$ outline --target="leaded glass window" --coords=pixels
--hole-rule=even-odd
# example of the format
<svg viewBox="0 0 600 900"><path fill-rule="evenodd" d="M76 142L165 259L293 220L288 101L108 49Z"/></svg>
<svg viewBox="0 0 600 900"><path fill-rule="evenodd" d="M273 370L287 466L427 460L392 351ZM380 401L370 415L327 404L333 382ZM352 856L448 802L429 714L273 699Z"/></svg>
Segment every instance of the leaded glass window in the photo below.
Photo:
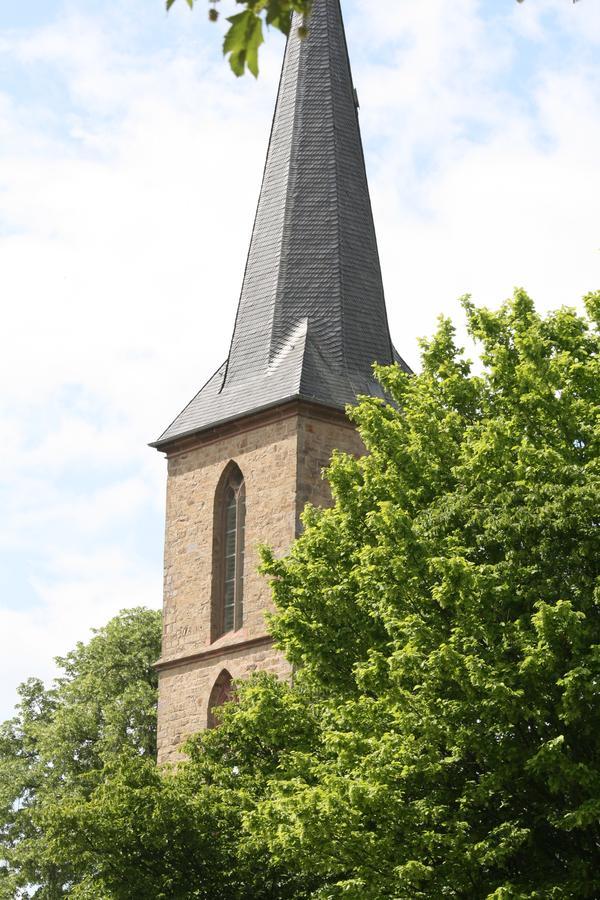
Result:
<svg viewBox="0 0 600 900"><path fill-rule="evenodd" d="M242 474L237 466L232 465L228 471L217 500L218 516L217 530L220 531L215 562L219 570L218 584L217 621L216 636L238 629L242 626L243 620L244 554L245 530L245 488Z"/></svg>

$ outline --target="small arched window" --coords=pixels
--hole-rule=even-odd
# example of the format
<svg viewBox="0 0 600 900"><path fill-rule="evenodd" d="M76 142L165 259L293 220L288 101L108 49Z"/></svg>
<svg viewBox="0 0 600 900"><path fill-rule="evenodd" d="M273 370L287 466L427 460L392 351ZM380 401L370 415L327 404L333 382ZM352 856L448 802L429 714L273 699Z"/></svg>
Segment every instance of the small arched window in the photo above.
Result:
<svg viewBox="0 0 600 900"><path fill-rule="evenodd" d="M214 710L233 698L233 681L230 673L226 670L222 670L215 682L210 695L208 705L207 728L214 728L218 723Z"/></svg>
<svg viewBox="0 0 600 900"><path fill-rule="evenodd" d="M243 476L238 466L232 462L223 474L215 499L215 536L213 562L213 638L240 628L243 622L244 555L245 533L245 488Z"/></svg>

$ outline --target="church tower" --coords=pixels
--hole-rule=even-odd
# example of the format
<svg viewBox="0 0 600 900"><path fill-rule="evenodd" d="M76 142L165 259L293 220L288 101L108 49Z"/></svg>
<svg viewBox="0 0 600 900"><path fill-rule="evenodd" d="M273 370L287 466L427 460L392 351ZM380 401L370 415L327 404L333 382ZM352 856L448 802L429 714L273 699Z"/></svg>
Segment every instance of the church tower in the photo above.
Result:
<svg viewBox="0 0 600 900"><path fill-rule="evenodd" d="M268 584L257 572L257 546L264 543L283 555L299 531L299 516L307 501L319 506L329 503L328 487L320 475L335 448L361 454L361 441L343 411L360 394L382 395L372 375L372 363L403 363L391 343L359 129L357 96L353 86L339 0L315 0L305 40L298 36L299 19L295 16L286 50L261 191L228 358L153 445L168 458L164 598L164 634L159 670L158 762L175 759L182 740L212 723L212 709L226 698L233 682L259 669L288 675L287 663L275 649L265 627L264 614L271 606Z"/></svg>

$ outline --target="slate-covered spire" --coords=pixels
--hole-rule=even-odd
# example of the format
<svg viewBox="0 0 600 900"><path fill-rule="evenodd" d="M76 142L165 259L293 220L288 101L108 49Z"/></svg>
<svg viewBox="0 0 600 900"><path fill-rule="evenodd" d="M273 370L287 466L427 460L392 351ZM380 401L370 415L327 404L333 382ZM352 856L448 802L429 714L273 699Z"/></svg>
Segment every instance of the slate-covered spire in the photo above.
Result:
<svg viewBox="0 0 600 900"><path fill-rule="evenodd" d="M341 410L361 393L381 394L371 372L373 362L401 361L391 345L359 127L356 94L353 87L339 0L315 0L305 40L299 37L300 19L295 15L286 50L261 191L228 360L158 440L157 445L249 413L293 399L303 399Z"/></svg>

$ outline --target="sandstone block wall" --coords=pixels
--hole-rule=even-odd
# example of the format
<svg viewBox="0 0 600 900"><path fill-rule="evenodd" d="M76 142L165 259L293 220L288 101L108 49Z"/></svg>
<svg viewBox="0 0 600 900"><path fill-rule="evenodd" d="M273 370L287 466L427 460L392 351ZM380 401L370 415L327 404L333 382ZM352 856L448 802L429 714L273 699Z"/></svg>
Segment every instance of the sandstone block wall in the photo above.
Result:
<svg viewBox="0 0 600 900"><path fill-rule="evenodd" d="M262 646L236 650L234 645L226 656L195 661L163 670L159 674L158 739L158 763L174 762L181 758L180 747L185 739L206 727L209 713L208 702L214 684L224 669L228 671L234 681L248 677L257 670L272 672L282 678L289 677L290 667L280 653L268 642Z"/></svg>
<svg viewBox="0 0 600 900"><path fill-rule="evenodd" d="M344 451L360 457L364 452L364 445L356 430L348 424L307 415L300 415L297 420L297 446L298 452L296 510L296 528L298 534L301 528L299 517L307 502L318 507L325 507L331 504L331 496L328 483L322 476L322 472L329 464L334 449Z"/></svg>
<svg viewBox="0 0 600 900"><path fill-rule="evenodd" d="M199 438L197 445L169 457L165 547L163 648L159 668L159 700L158 723L159 763L177 759L182 740L207 725L209 696L216 680L225 668L235 680L246 677L258 669L272 671L281 677L289 676L289 665L272 646L265 628L264 612L272 607L268 583L257 573L259 544L266 543L280 555L286 552L300 528L299 515L307 500L318 506L330 503L329 489L320 472L327 466L334 447L358 454L365 451L355 430L343 421L304 411L297 411L282 418L275 413L272 420L221 437ZM211 642L211 612L214 505L215 492L224 469L233 459L246 479L246 547L244 571L244 626Z"/></svg>
<svg viewBox="0 0 600 900"><path fill-rule="evenodd" d="M163 660L194 654L210 647L213 529L215 492L222 473L231 460L236 462L244 476L246 488L246 539L244 601L244 627L219 639L222 644L249 639L265 633L263 614L269 603L268 585L257 573L259 544L265 542L282 554L293 539L295 526L296 465L297 437L294 418L288 418L181 453L169 459L165 543Z"/></svg>

